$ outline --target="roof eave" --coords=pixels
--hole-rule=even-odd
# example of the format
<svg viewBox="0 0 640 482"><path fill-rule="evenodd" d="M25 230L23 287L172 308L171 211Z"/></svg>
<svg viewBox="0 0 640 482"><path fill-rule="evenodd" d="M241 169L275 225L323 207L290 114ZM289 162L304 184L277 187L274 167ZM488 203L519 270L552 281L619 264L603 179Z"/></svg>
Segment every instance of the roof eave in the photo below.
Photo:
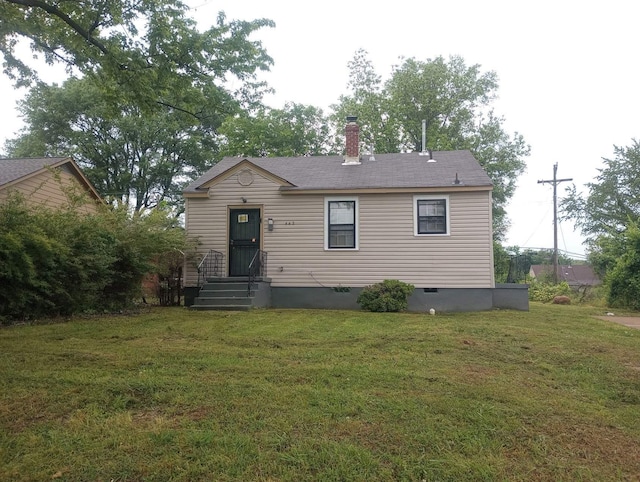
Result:
<svg viewBox="0 0 640 482"><path fill-rule="evenodd" d="M101 204L105 205L105 202L89 180L82 171L72 157L66 158L66 162L70 162L76 176L92 196L97 201ZM58 164L62 165L63 163Z"/></svg>
<svg viewBox="0 0 640 482"><path fill-rule="evenodd" d="M382 194L395 193L447 192L462 192L493 191L493 185L485 186L448 186L416 187L374 187L364 188L360 187L330 188L311 188L289 187L279 187L280 192L284 194L308 194L355 193L378 193Z"/></svg>
<svg viewBox="0 0 640 482"><path fill-rule="evenodd" d="M183 197L188 198L208 198L208 190L204 191L183 191Z"/></svg>

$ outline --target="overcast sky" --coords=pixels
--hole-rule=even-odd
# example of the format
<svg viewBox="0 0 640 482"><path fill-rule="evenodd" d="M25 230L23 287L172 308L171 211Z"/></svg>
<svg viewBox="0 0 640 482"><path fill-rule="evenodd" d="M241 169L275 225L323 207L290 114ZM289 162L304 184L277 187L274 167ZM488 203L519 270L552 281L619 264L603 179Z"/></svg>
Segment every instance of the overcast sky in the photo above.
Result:
<svg viewBox="0 0 640 482"><path fill-rule="evenodd" d="M345 91L348 78L347 63L359 48L366 49L378 73L385 81L400 56L425 60L438 56L461 55L468 65L480 64L483 71L494 70L499 76L499 98L494 105L496 113L504 117L506 130L520 132L531 146L526 173L519 179L517 191L507 210L512 224L506 244L527 247L553 247L552 186L538 184L537 180L553 178L553 163L558 163L558 178L572 178L579 189L595 177L604 157L612 157L614 145L627 146L633 138L639 138L640 80L638 61L640 4L629 0L598 2L563 0L547 1L451 0L444 2L398 0L387 2L325 0L321 2L245 0L187 0L196 18L204 25L214 22L218 11L225 11L229 19L271 18L276 24L276 28L263 30L256 34L276 63L264 78L277 92L266 100L273 107L282 107L286 101L313 105L328 110ZM3 91L0 142L12 136L20 126L13 108L16 99L25 93L13 91L4 76L0 82ZM582 239L571 223L562 222L559 231L559 248L576 253L583 253ZM562 183L558 191L561 196L568 183Z"/></svg>

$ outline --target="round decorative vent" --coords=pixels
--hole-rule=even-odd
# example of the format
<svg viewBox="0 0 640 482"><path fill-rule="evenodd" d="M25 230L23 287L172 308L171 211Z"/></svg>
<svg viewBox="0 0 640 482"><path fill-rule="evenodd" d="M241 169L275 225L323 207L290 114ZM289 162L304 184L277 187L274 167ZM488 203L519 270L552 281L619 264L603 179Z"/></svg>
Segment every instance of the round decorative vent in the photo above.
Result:
<svg viewBox="0 0 640 482"><path fill-rule="evenodd" d="M248 186L252 184L254 179L253 175L251 171L247 169L245 169L238 173L237 178L238 183L243 186Z"/></svg>

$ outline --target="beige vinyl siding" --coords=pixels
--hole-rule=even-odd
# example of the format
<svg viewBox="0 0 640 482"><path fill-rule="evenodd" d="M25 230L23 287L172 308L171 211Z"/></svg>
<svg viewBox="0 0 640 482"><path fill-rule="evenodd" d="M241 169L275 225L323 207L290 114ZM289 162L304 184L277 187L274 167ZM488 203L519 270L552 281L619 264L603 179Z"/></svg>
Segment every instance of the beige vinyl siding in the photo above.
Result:
<svg viewBox="0 0 640 482"><path fill-rule="evenodd" d="M187 198L186 226L190 235L200 237L202 253L211 248L223 252L227 261L227 226L228 206L243 206L241 196L247 199L246 207L259 207L263 209L262 247L268 252L268 274L274 286L302 287L339 286L359 287L390 278L412 283L421 288L493 287L490 191L449 192L450 236L414 236L413 193L375 194L345 194L345 198L358 198L359 250L327 250L324 246L324 213L325 195L281 194L276 183L254 173L252 186L240 187L234 175L215 185L211 198ZM196 276L194 267L187 267L186 285L195 284ZM267 218L274 219L274 229L270 233L266 227Z"/></svg>
<svg viewBox="0 0 640 482"><path fill-rule="evenodd" d="M69 202L64 189L70 186L74 186L79 189L83 189L74 175L70 173L65 169L58 169L59 179L50 170L46 170L26 178L0 190L0 202L8 198L10 191L16 191L22 194L30 205L37 205L55 209L60 207L67 206ZM93 198L88 198L86 204L79 208L80 212L89 213L96 212L97 209Z"/></svg>

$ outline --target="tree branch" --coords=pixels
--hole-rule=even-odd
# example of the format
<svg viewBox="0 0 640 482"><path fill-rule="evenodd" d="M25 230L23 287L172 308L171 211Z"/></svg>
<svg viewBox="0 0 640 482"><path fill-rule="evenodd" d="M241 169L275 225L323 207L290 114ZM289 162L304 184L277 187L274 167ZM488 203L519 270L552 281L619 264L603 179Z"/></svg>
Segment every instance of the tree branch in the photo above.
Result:
<svg viewBox="0 0 640 482"><path fill-rule="evenodd" d="M99 49L104 55L110 55L109 51L104 44L91 35L91 32L87 30L61 10L55 6L48 4L41 0L6 0L7 2L28 7L39 8L60 19L75 31L89 43Z"/></svg>
<svg viewBox="0 0 640 482"><path fill-rule="evenodd" d="M198 114L179 107L169 103L167 103L163 101L157 100L156 103L165 107L171 108L184 113L191 116L200 121L201 119L198 115Z"/></svg>
<svg viewBox="0 0 640 482"><path fill-rule="evenodd" d="M23 34L23 35L31 40L34 44L38 46L43 50L50 53L50 54L58 59L69 67L73 66L74 62L60 54L55 49L39 40L35 35L31 35Z"/></svg>

